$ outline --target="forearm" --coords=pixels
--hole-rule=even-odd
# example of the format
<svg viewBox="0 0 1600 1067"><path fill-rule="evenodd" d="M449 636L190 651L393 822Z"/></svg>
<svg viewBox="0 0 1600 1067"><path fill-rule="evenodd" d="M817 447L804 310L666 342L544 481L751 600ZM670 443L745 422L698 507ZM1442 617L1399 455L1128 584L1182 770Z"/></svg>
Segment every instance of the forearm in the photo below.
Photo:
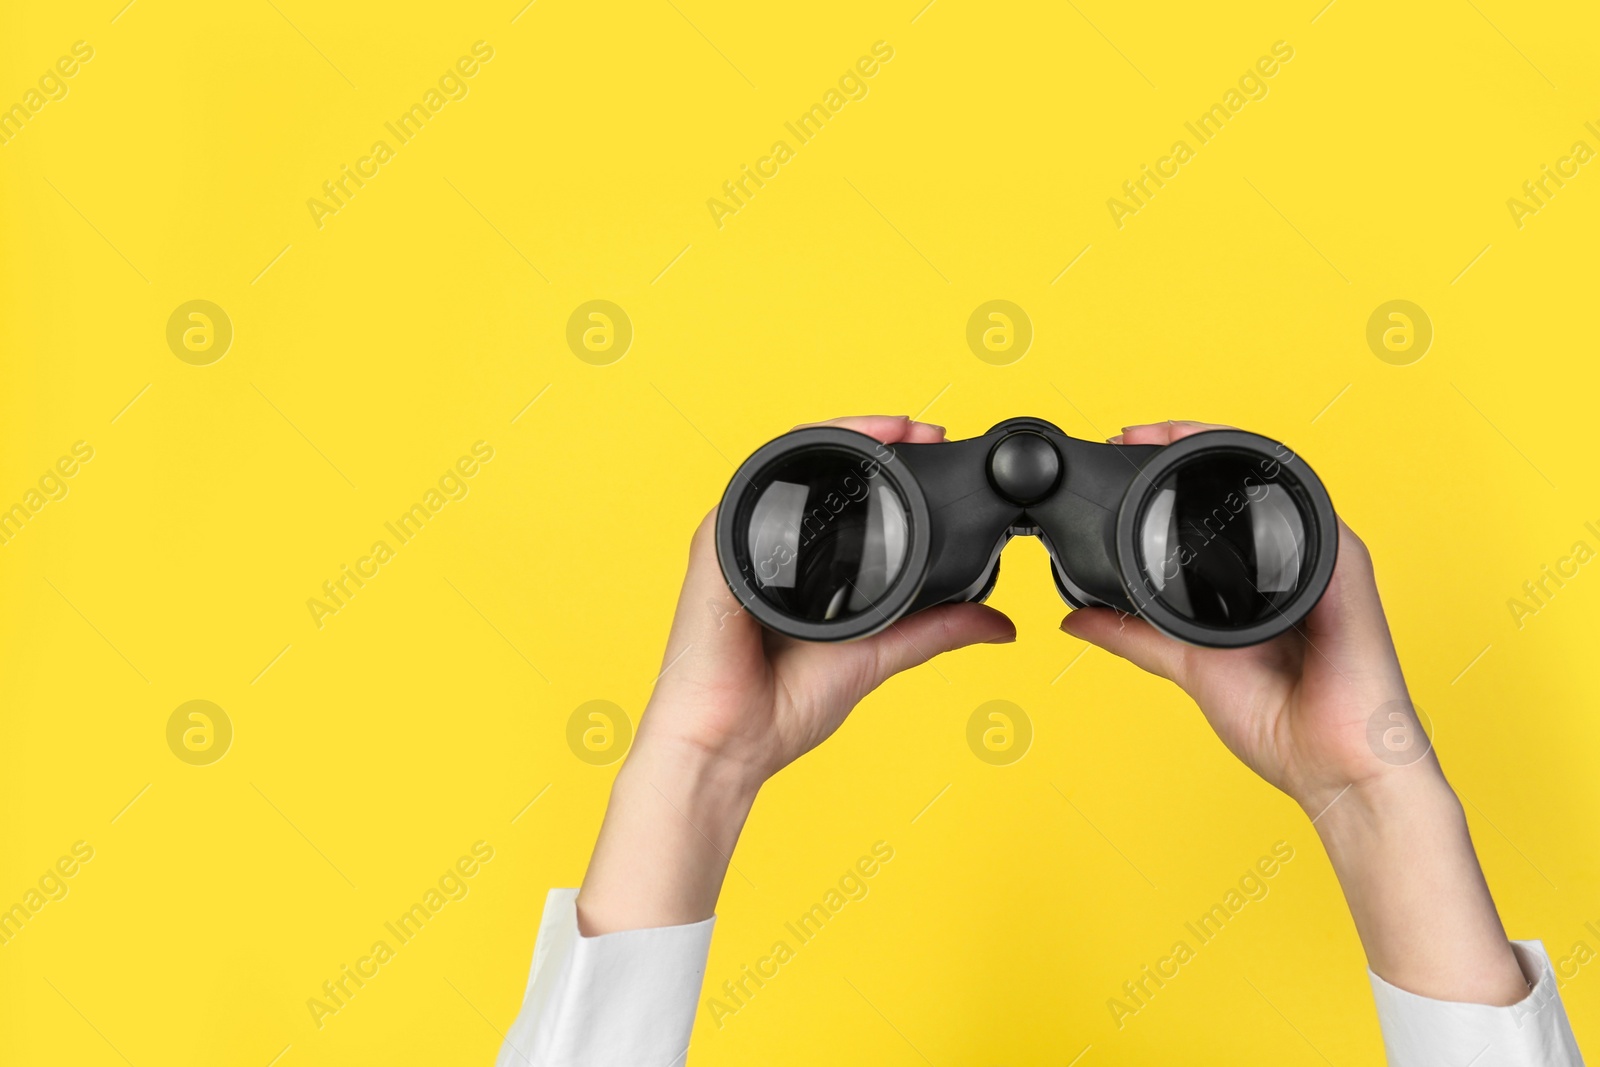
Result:
<svg viewBox="0 0 1600 1067"><path fill-rule="evenodd" d="M1525 998L1529 988L1511 949L1475 854L1460 803L1431 758L1377 782L1349 790L1316 819L1316 826L1342 886L1372 971L1393 985L1418 995L1441 1000L1505 1006Z"/></svg>
<svg viewBox="0 0 1600 1067"><path fill-rule="evenodd" d="M626 930L689 924L711 918L739 834L760 786L745 775L688 746L641 736L615 780L608 808L577 903L579 929L586 937Z"/></svg>

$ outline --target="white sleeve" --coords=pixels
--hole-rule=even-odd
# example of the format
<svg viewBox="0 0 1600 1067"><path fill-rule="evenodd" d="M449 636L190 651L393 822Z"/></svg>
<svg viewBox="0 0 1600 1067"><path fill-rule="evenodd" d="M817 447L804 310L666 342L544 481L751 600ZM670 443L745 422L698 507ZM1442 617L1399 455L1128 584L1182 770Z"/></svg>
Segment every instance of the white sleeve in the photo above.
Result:
<svg viewBox="0 0 1600 1067"><path fill-rule="evenodd" d="M1512 947L1531 989L1528 997L1513 1006L1501 1007L1434 1000L1403 991L1369 971L1390 1067L1571 1067L1582 1067L1583 1062L1557 989L1557 980L1542 945L1536 941L1513 941Z"/></svg>
<svg viewBox="0 0 1600 1067"><path fill-rule="evenodd" d="M674 1067L684 1061L706 964L714 918L690 925L626 931L585 938L577 928L575 888L549 891L534 950L531 972L521 1011L508 1033L495 1064L499 1067Z"/></svg>

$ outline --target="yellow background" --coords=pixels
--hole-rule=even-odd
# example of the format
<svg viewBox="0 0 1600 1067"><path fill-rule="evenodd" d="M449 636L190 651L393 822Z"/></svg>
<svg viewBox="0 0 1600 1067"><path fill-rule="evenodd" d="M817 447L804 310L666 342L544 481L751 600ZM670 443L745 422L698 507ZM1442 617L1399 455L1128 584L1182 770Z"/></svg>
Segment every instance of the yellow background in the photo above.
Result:
<svg viewBox="0 0 1600 1067"><path fill-rule="evenodd" d="M1309 459L1371 549L1416 700L1430 714L1508 928L1564 957L1600 918L1593 670L1600 578L1585 569L1519 629L1506 603L1600 521L1594 450L1596 163L1518 229L1505 203L1600 121L1592 8L1504 3L1207 5L826 3L775 8L705 1L365 4L104 2L8 5L0 27L0 104L18 100L79 39L95 54L0 153L0 504L13 504L79 439L96 454L0 553L0 906L10 906L80 839L96 854L0 953L5 1062L99 1064L489 1063L521 1000L545 889L579 882L616 767L584 764L565 743L572 709L601 698L638 717L655 675L690 533L741 458L792 423L852 412L918 413L963 437L1026 413L1088 438L1169 416L1226 421L1285 440ZM879 839L896 857L748 1006L718 1029L701 1009L690 1057L697 1064L1378 1063L1382 1052L1357 939L1306 818L1227 755L1181 693L1065 636L1042 550L1015 543L992 601L1018 620L1018 643L962 652L888 683L825 747L776 779L759 799L721 903L707 986L737 976ZM1280 839L1296 856L1223 933L1119 1031L1105 1005ZM496 851L453 903L320 1030L305 1005L480 839ZM480 439L496 456L345 608L317 629L305 604ZM1145 208L1118 230L1105 204L1281 39L1295 57ZM720 230L705 204L880 39L895 58ZM480 39L495 57L320 230L305 206ZM1380 362L1364 340L1368 315L1391 298L1419 303L1437 330L1430 352L1408 367ZM980 362L964 342L968 315L990 298L1016 301L1036 330L1031 351L1007 367ZM566 347L567 316L592 298L623 306L636 332L624 359L595 367ZM966 747L968 715L996 698L1025 708L1035 739L1019 763L987 766ZM220 362L192 367L166 346L168 316L194 298L224 307L236 336ZM168 716L193 698L222 706L236 734L220 762L191 767L166 746ZM1600 1033L1600 977L1591 963L1562 989L1580 1042Z"/></svg>

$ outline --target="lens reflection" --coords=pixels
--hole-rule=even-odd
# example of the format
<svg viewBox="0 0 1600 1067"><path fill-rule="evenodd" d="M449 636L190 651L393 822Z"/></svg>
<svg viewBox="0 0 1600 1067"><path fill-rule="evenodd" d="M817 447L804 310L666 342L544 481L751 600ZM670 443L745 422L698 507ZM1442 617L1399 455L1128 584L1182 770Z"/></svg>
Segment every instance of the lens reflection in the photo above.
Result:
<svg viewBox="0 0 1600 1067"><path fill-rule="evenodd" d="M1140 528L1141 564L1160 601L1172 611L1196 623L1220 629L1241 628L1273 617L1294 597L1309 566L1306 521L1295 495L1278 477L1279 463L1269 458L1226 453L1197 455L1162 478L1149 499Z"/></svg>
<svg viewBox="0 0 1600 1067"><path fill-rule="evenodd" d="M786 457L766 470L746 498L743 541L748 570L762 598L790 615L810 622L848 619L874 608L901 572L908 548L909 522L907 507L871 457L838 449L813 449Z"/></svg>

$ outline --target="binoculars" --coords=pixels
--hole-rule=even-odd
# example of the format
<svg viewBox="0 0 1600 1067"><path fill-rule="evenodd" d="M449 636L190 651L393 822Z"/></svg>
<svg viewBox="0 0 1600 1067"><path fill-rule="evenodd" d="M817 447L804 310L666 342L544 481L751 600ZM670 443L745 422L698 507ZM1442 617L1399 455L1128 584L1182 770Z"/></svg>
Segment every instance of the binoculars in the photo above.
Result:
<svg viewBox="0 0 1600 1067"><path fill-rule="evenodd" d="M1304 461L1276 440L1237 430L1204 431L1163 446L1107 444L1074 439L1044 419L1018 418L1002 422L980 437L929 444L887 444L847 429L820 427L792 431L764 445L738 468L722 499L716 525L716 548L726 581L737 599L767 628L798 639L836 642L881 632L906 614L943 603L984 600L996 585L1001 549L1015 535L1039 536L1048 551L1057 592L1071 607L1106 606L1144 619L1169 637L1206 647L1243 647L1271 639L1298 624L1319 600L1332 577L1338 545L1337 519L1324 485Z"/></svg>

